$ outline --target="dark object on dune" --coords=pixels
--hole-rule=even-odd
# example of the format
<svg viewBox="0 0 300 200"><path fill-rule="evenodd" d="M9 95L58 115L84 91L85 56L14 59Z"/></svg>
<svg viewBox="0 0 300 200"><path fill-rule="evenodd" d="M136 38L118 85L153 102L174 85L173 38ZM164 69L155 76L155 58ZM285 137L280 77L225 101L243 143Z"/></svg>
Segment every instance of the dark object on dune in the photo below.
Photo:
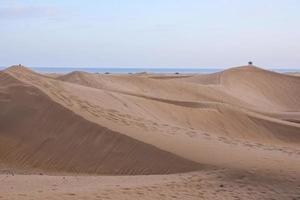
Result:
<svg viewBox="0 0 300 200"><path fill-rule="evenodd" d="M254 62L250 61L249 60L248 65L253 65L253 63Z"/></svg>
<svg viewBox="0 0 300 200"><path fill-rule="evenodd" d="M174 73L178 75L179 73L180 72L176 72Z"/></svg>
<svg viewBox="0 0 300 200"><path fill-rule="evenodd" d="M105 72L105 74L111 74L109 72Z"/></svg>

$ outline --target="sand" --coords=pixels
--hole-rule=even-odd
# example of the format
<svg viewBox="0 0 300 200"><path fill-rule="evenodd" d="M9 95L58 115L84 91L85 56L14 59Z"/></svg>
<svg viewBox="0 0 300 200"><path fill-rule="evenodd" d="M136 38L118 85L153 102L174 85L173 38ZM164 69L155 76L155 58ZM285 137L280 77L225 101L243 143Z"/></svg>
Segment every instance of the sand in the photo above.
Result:
<svg viewBox="0 0 300 200"><path fill-rule="evenodd" d="M299 199L300 184L293 178L289 178L285 175L282 176L255 172L241 172L234 170L211 169L201 171L181 174L137 176L62 176L30 175L0 176L1 183L0 192L2 199L66 199L120 199L124 200L141 199L187 199L191 200L208 199L269 199Z"/></svg>
<svg viewBox="0 0 300 200"><path fill-rule="evenodd" d="M103 74L94 74L83 72L73 72L68 74L51 76L36 73L23 66L12 66L0 72L0 171L0 199L177 199L300 199L300 77L272 72L253 66L245 66L233 68L213 74L167 75L146 73L125 75Z"/></svg>
<svg viewBox="0 0 300 200"><path fill-rule="evenodd" d="M290 72L286 74L297 76L300 76L300 73L298 72Z"/></svg>

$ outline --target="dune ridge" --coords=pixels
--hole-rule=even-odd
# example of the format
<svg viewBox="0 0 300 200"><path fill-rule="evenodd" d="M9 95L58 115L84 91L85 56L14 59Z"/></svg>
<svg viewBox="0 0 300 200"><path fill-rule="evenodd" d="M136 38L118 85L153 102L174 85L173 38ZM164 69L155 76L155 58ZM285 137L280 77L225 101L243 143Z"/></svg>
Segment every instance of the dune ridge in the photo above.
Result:
<svg viewBox="0 0 300 200"><path fill-rule="evenodd" d="M132 75L105 75L76 72L60 76L50 77L33 72L25 67L14 66L0 72L0 105L5 108L0 114L0 135L2 143L0 149L0 158L4 162L21 167L36 168L57 171L108 174L159 174L183 172L197 170L209 165L242 169L257 168L277 170L296 170L299 160L300 126L298 122L300 118L300 78L271 72L255 67L244 66L209 75L170 76L146 74ZM262 162L262 157L268 157L268 162ZM278 164L278 160L285 160L285 163Z"/></svg>
<svg viewBox="0 0 300 200"><path fill-rule="evenodd" d="M25 84L6 73L0 72L0 78L1 84L4 89L1 89L1 101L0 103L2 108L0 118L1 135L0 156L2 161L16 166L26 168L28 167L39 168L52 171L60 171L82 173L123 174L152 174L182 172L199 169L201 166L193 162L185 160L162 150L156 148L151 145L140 142L108 129L95 124L73 113L51 99L41 91L34 86Z"/></svg>

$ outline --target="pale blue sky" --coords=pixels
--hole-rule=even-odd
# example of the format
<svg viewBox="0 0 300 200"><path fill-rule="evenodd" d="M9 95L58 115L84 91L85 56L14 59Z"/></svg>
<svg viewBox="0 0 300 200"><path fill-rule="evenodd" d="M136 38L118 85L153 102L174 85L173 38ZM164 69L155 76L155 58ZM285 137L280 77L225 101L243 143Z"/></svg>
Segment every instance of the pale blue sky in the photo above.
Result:
<svg viewBox="0 0 300 200"><path fill-rule="evenodd" d="M6 66L21 63L28 66L70 66L79 67L104 66L108 67L113 66L146 66L163 67L167 66L180 67L225 67L245 64L249 60L253 60L255 64L265 67L300 67L300 0L294 0L163 0L25 0L0 0L0 66Z"/></svg>

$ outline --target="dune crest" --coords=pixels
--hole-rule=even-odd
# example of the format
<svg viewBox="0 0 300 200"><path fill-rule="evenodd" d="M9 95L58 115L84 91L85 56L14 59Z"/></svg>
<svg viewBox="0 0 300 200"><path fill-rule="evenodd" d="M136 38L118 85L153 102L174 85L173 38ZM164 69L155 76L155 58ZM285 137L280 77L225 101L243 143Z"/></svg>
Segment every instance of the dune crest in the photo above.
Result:
<svg viewBox="0 0 300 200"><path fill-rule="evenodd" d="M247 66L230 69L217 73L208 75L170 76L146 74L140 75L106 75L77 72L55 77L50 77L36 73L22 66L14 66L0 72L0 106L4 108L0 113L0 161L23 168L35 168L56 171L107 174L159 174L192 171L207 165L244 169L255 167L274 170L295 170L299 161L300 125L300 81L299 77L285 75ZM261 156L268 157L272 154L268 162L261 162ZM278 165L278 160L286 161Z"/></svg>
<svg viewBox="0 0 300 200"><path fill-rule="evenodd" d="M159 149L151 145L143 143L93 123L75 114L51 99L36 87L18 80L9 74L12 73L21 73L25 75L32 74L33 72L23 67L15 66L3 72L0 72L0 80L1 84L0 101L1 110L0 115L0 138L1 143L0 148L0 155L1 161L10 164L19 168L35 168L53 171L60 171L82 173L123 174L152 174L171 173L189 171L199 169L200 165Z"/></svg>

